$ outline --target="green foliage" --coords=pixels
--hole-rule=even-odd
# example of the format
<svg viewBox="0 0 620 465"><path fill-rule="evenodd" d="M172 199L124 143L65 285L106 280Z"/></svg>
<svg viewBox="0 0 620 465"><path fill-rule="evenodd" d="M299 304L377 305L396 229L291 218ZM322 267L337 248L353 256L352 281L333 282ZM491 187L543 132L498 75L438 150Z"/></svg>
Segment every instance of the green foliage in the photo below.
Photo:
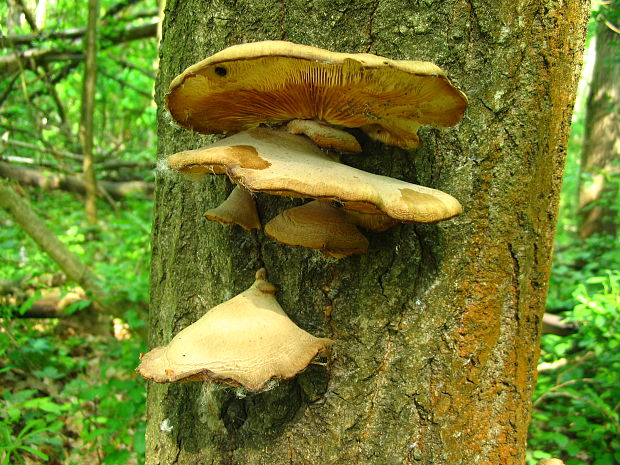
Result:
<svg viewBox="0 0 620 465"><path fill-rule="evenodd" d="M0 331L9 337L0 337L0 388L3 393L0 402L0 465L24 463L22 457L28 457L28 462L75 464L98 462L97 456L106 464L142 463L144 454L145 383L134 372L140 353L145 351L145 343L138 338L126 340L98 336L66 337L67 331L60 320L37 321L14 319L14 313L23 313L46 291L43 277L58 268L12 221L4 211L0 211L0 279L21 280L24 285L39 286L39 290L17 307L6 304L0 307ZM115 212L101 203L99 212L102 226L98 230L98 241L87 240L91 228L85 222L81 202L67 193L33 190L29 191L31 199L40 214L62 241L100 276L109 294L122 296L136 303L135 308L127 308L126 321L132 329L144 325L137 312L148 300L149 245L151 202L145 199L130 199ZM65 310L80 319L79 312L88 305L88 301L78 301ZM67 283L64 290L69 290L73 283Z"/></svg>
<svg viewBox="0 0 620 465"><path fill-rule="evenodd" d="M72 303L63 312L80 325L77 330L65 319L18 319L37 301L51 291L66 293L74 290L75 283L63 283L57 265L28 238L5 212L0 210L0 281L17 283L20 295L0 295L0 465L27 463L81 464L86 463L125 464L144 462L144 383L134 372L140 351L145 351L145 343L135 336L122 340L93 334L101 333L87 321L90 303L87 299ZM143 0L128 2L101 0L97 57L98 73L95 99L95 155L97 178L114 181L151 180L156 141L155 108L152 96L157 50L156 38L114 43L122 34L156 19L156 3ZM19 68L3 76L0 86L0 151L3 161L72 176L82 171L81 144L78 136L82 102L83 61L64 58L34 67L22 60ZM120 204L98 201L99 224L94 228L85 222L82 200L64 192L32 189L24 192L40 217L67 246L101 278L100 285L106 294L130 302L124 319L131 330L144 325L144 311L148 302L149 243L152 201L142 198L126 198ZM84 45L81 38L54 37L52 33L85 27L87 10L85 1L62 0L41 3L46 9L45 20L34 31L19 10L18 2L0 2L0 57L28 50L61 52L68 56L81 55ZM28 42L18 43L13 39L22 35L33 36ZM131 167L118 167L118 161Z"/></svg>
<svg viewBox="0 0 620 465"><path fill-rule="evenodd" d="M113 0L100 0L101 16L98 27L97 79L95 101L95 155L101 173L103 163L112 159L144 164L151 161L156 143L155 122L156 107L152 98L157 50L156 38L114 44L112 40L133 29L150 24L156 19L155 3L145 1L125 2L125 7L112 14L108 14L120 2ZM2 109L0 116L0 146L3 158L22 161L29 164L48 166L54 170L68 173L81 171L81 144L78 136L82 102L83 61L63 58L32 69L27 66L4 75L0 87L0 102ZM21 14L16 2L0 2L0 35L8 37L4 46L0 47L0 57L31 50L61 53L66 57L82 55L84 46L80 38L53 37L50 33L75 30L84 27L88 10L86 1L60 1L46 4L45 20L40 31L33 31ZM11 42L11 38L33 34L33 39L25 43ZM151 175L143 168L139 174L140 178ZM109 169L105 174L120 174ZM59 155L67 152L75 155L71 156ZM130 177L136 178L135 171Z"/></svg>
<svg viewBox="0 0 620 465"><path fill-rule="evenodd" d="M98 463L97 457L110 464L142 463L144 452L144 406L145 389L144 382L136 377L133 371L144 344L138 339L120 340L96 336L62 338L56 324L49 324L46 328L26 322L4 318L2 330L11 338L0 339L0 357L3 367L3 392L0 402L0 464L39 463L60 463L67 464Z"/></svg>
<svg viewBox="0 0 620 465"><path fill-rule="evenodd" d="M604 276L589 278L574 291L574 298L579 302L567 320L575 324L578 330L574 335L561 337L550 334L543 339L543 362L557 365L554 369L544 370L540 373L534 400L535 409L531 427L531 457L536 460L552 456L564 458L567 465L612 465L620 462L620 270Z"/></svg>
<svg viewBox="0 0 620 465"><path fill-rule="evenodd" d="M50 192L34 189L30 191L31 200L39 215L60 239L109 286L106 290L109 295L121 296L133 302L145 304L148 300L148 275L150 263L150 222L152 202L146 199L130 198L115 211L107 207L101 201L99 205L100 226L97 230L97 241L92 241L88 238L92 228L86 223L81 202L70 194L57 191ZM0 278L35 284L42 275L56 269L56 264L36 246L33 240L20 231L6 212L0 210L0 265Z"/></svg>

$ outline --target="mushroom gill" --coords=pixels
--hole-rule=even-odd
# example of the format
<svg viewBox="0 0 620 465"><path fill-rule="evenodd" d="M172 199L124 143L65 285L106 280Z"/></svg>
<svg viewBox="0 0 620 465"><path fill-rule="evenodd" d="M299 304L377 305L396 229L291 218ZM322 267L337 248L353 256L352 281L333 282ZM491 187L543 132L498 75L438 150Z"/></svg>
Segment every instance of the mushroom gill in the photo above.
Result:
<svg viewBox="0 0 620 465"><path fill-rule="evenodd" d="M460 121L467 106L467 97L452 85L441 69L432 63L406 60L394 60L370 54L340 53L309 46L282 41L266 41L236 45L225 49L191 66L173 80L166 98L167 106L173 118L183 127L206 134L231 134L263 124L278 124L296 119L317 120L333 125L364 130L372 137L403 147L411 148L419 145L417 130L420 125L453 126Z"/></svg>

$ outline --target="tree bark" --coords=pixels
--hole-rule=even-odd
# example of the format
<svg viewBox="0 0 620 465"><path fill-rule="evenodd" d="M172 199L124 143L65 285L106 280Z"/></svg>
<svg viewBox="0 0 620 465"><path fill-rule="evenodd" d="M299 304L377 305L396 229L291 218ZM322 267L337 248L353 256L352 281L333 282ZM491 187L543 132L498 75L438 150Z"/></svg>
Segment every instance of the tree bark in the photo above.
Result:
<svg viewBox="0 0 620 465"><path fill-rule="evenodd" d="M204 145L208 139L170 124L162 102L170 80L187 66L231 44L266 39L283 39L344 52L371 52L392 58L435 61L468 96L471 104L462 123L454 129L421 129L422 147L411 152L364 140L364 156L343 158L355 167L444 190L462 201L464 213L456 219L435 225L401 225L383 233L371 234L368 254L339 260L325 259L320 253L277 244L263 235L205 221L201 213L222 201L231 187L223 177L211 176L195 184L163 169L157 173L151 284L151 347L168 343L172 336L215 306L251 285L256 269L265 265L270 281L278 286L277 298L292 319L306 331L336 340L330 366L316 366L264 393L239 398L233 390L194 383L148 386L147 462L151 464L412 464L515 465L524 463L525 445L534 384L564 156L589 7L581 0L415 2L400 0L358 1L268 1L209 2L169 0L166 7L157 95L159 106L159 157ZM260 194L257 199L263 223L299 201Z"/></svg>
<svg viewBox="0 0 620 465"><path fill-rule="evenodd" d="M80 128L80 135L83 151L83 170L85 193L85 209L87 222L94 226L97 222L97 208L96 204L97 194L97 182L95 172L93 149L94 141L94 124L95 102L97 67L97 26L99 11L98 0L89 0L89 10L85 44L85 64L82 94L82 108Z"/></svg>
<svg viewBox="0 0 620 465"><path fill-rule="evenodd" d="M579 189L579 236L584 239L598 233L613 236L617 236L618 216L613 204L618 192L618 182L611 179L618 176L618 164L620 160L620 48L617 43L620 39L620 35L609 28L603 20L597 24L596 43L596 59L587 104L584 142L581 159L581 173Z"/></svg>

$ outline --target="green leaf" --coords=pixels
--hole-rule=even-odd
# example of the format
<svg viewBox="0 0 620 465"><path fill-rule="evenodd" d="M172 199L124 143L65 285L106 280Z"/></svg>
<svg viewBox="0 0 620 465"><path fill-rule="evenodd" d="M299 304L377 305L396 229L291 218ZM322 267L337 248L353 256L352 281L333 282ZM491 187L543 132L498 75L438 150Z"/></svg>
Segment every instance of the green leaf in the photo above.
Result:
<svg viewBox="0 0 620 465"><path fill-rule="evenodd" d="M32 454L44 460L49 460L49 457L44 453L40 451L29 446L21 445L20 444L19 448Z"/></svg>
<svg viewBox="0 0 620 465"><path fill-rule="evenodd" d="M113 452L105 456L103 462L108 465L123 465L129 460L130 456L130 452L124 449L120 449Z"/></svg>

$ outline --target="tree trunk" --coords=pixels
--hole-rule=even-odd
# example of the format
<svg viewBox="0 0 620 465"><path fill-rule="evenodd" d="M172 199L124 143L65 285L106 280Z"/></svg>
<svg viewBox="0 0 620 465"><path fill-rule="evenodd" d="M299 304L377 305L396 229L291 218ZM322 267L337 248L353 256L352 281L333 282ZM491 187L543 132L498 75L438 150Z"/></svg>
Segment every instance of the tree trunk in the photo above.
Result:
<svg viewBox="0 0 620 465"><path fill-rule="evenodd" d="M147 464L417 464L510 465L523 463L558 201L569 125L589 6L581 0L415 2L400 0L341 2L261 1L211 2L171 0L167 2L158 85L160 157L206 144L207 138L171 125L162 102L170 80L187 66L231 44L267 39L283 39L344 52L369 52L393 58L435 61L468 96L471 104L462 123L454 129L421 129L422 147L411 152L364 140L364 156L344 157L347 164L446 191L460 200L465 212L456 219L435 225L401 225L383 233L371 234L368 254L337 260L324 258L320 253L281 245L258 233L205 221L201 213L221 202L232 188L224 177L212 176L194 183L162 169L157 176L151 291L151 347L168 343L171 337L214 306L250 286L257 268L266 266L269 280L278 286L277 298L292 319L310 333L335 339L333 358L328 367L316 366L266 392L239 398L234 390L193 383L148 386ZM257 199L263 223L299 201L260 194Z"/></svg>
<svg viewBox="0 0 620 465"><path fill-rule="evenodd" d="M97 24L99 11L98 6L98 0L89 0L89 10L85 46L85 66L82 96L82 111L80 129L80 135L83 151L83 170L85 190L85 208L87 221L93 226L97 221L97 211L96 202L98 189L95 171L93 151L94 139L94 122L97 64Z"/></svg>
<svg viewBox="0 0 620 465"><path fill-rule="evenodd" d="M600 21L597 27L596 42L596 58L587 105L584 142L581 159L581 173L579 191L579 234L583 239L598 233L616 236L618 224L618 219L614 204L618 191L618 181L613 182L610 178L618 175L618 164L620 156L620 49L617 43L620 39L620 35L609 28L604 21Z"/></svg>

